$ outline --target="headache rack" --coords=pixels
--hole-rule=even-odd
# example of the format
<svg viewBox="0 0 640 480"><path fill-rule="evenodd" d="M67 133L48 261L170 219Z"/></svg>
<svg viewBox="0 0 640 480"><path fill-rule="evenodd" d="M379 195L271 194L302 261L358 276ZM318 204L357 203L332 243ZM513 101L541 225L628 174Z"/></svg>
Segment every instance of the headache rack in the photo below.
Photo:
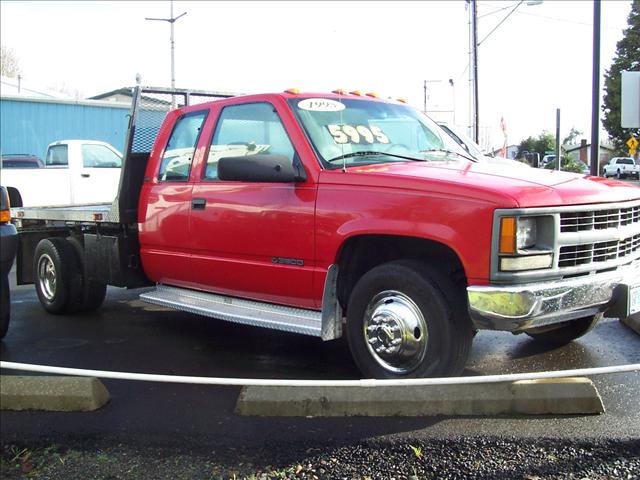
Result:
<svg viewBox="0 0 640 480"><path fill-rule="evenodd" d="M40 223L44 222L56 224L68 222L77 223L137 224L138 200L150 152L160 129L168 112L181 107L209 102L216 99L229 98L238 95L233 93L137 86L132 90L132 103L125 143L123 160L117 196L111 204L90 204L66 206L52 206L12 208L12 217L16 219L19 226L28 224L30 220Z"/></svg>

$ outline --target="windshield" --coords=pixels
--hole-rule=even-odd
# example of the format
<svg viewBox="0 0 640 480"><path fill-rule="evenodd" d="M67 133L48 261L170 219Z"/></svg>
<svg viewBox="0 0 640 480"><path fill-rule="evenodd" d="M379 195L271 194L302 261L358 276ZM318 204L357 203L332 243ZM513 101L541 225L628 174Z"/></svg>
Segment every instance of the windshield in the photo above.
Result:
<svg viewBox="0 0 640 480"><path fill-rule="evenodd" d="M313 97L289 99L289 103L301 122L323 165L327 168L339 168L343 165L350 166L394 162L458 160L468 158L468 154L446 135L442 134L438 126L424 115L409 106L362 99Z"/></svg>

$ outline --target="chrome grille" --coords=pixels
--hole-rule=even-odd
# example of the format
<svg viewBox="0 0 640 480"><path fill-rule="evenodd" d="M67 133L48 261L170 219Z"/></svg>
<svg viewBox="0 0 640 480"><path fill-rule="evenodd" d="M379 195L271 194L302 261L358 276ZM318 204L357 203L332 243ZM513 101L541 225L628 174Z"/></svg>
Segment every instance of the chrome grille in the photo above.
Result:
<svg viewBox="0 0 640 480"><path fill-rule="evenodd" d="M639 223L640 223L640 205L630 206L632 207L602 210L592 210L568 212L562 212L560 215L560 224L561 232L573 232L595 230L601 230Z"/></svg>
<svg viewBox="0 0 640 480"><path fill-rule="evenodd" d="M640 251L640 233L633 236L620 240L564 246L560 248L559 264L559 268L572 267L594 263L601 263L615 260L632 255L636 252Z"/></svg>

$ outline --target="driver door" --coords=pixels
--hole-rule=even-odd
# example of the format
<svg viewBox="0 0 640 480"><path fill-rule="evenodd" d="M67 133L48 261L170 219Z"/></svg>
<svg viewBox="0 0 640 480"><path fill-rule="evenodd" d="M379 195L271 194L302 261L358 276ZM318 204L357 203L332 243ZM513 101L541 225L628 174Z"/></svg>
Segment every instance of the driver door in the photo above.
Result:
<svg viewBox="0 0 640 480"><path fill-rule="evenodd" d="M221 181L217 175L217 163L220 158L273 154L284 155L293 163L297 154L274 105L266 101L221 107L199 181L193 187L190 220L190 241L194 274L200 287L210 291L262 301L314 308L311 292L314 261L314 209L316 193L315 184L308 182L274 183L234 181Z"/></svg>

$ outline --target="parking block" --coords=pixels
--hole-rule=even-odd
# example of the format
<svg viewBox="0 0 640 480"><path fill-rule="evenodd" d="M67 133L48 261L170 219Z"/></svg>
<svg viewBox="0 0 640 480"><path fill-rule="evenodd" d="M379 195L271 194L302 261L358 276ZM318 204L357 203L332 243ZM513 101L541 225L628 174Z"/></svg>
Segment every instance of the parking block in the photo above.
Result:
<svg viewBox="0 0 640 480"><path fill-rule="evenodd" d="M236 414L250 416L302 416L319 417L342 416L442 416L517 415L576 415L604 413L605 409L600 396L592 382L586 378L559 378L561 379L529 380L512 382L418 386L360 387L331 386L325 387L243 387L236 405Z"/></svg>
<svg viewBox="0 0 640 480"><path fill-rule="evenodd" d="M99 379L91 377L33 376L14 376L2 375L0 379L0 410L34 410L57 411L91 411L96 410L106 404L110 398L108 391Z"/></svg>

